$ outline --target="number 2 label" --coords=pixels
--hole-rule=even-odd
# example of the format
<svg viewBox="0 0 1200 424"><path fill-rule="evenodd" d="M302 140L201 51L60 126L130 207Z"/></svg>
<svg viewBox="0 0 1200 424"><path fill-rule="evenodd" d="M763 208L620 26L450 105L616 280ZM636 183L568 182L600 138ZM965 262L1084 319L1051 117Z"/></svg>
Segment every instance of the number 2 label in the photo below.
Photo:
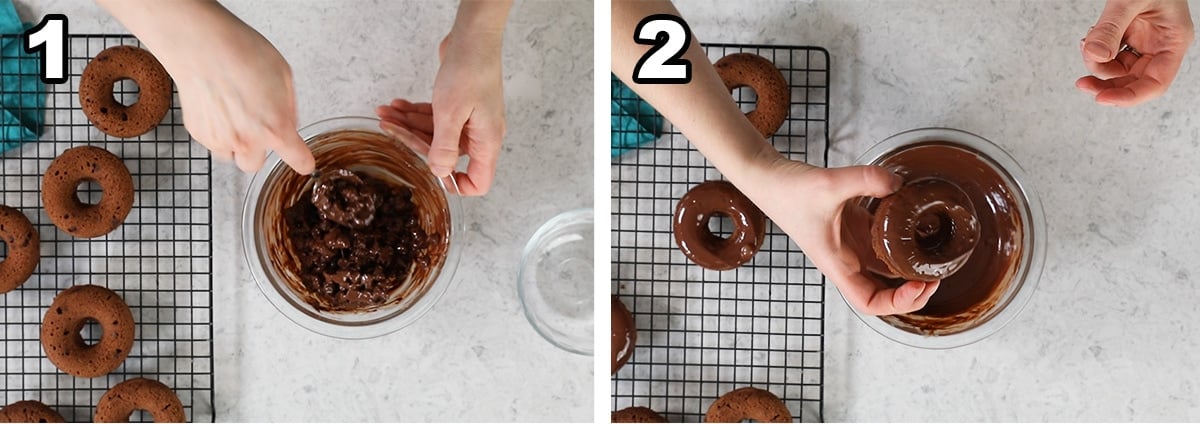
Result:
<svg viewBox="0 0 1200 424"><path fill-rule="evenodd" d="M633 82L640 84L685 84L691 82L692 72L690 61L681 58L691 42L691 33L686 23L678 16L663 14L655 14L647 17L637 24L634 33L634 41L639 44L653 45L643 57L639 59L633 71Z"/></svg>
<svg viewBox="0 0 1200 424"><path fill-rule="evenodd" d="M30 54L39 53L41 66L40 77L45 84L58 84L67 82L67 55L65 47L68 30L68 18L62 14L49 14L37 25L24 33L24 51Z"/></svg>

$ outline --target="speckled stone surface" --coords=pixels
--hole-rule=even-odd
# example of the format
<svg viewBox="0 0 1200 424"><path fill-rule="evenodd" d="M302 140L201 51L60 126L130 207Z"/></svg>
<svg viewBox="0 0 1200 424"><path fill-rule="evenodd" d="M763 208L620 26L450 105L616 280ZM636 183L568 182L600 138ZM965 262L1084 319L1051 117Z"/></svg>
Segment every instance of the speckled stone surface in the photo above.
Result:
<svg viewBox="0 0 1200 424"><path fill-rule="evenodd" d="M900 131L927 126L946 126L972 131L1001 145L1025 168L1043 201L1049 229L1045 271L1035 296L1021 315L997 335L976 344L950 351L922 351L893 343L867 328L829 287L826 332L825 419L832 421L1076 421L1200 420L1200 375L1193 370L1200 357L1200 243L1194 242L1200 233L1200 176L1200 122L1193 117L1200 92L1200 49L1193 48L1167 96L1130 110L1099 107L1072 85L1085 71L1077 44L1102 10L1103 1L764 1L737 7L718 1L681 1L679 7L700 41L815 45L829 48L832 57L831 164L847 165L874 143Z"/></svg>
<svg viewBox="0 0 1200 424"><path fill-rule="evenodd" d="M592 358L563 352L540 338L524 319L514 285L522 247L540 225L561 211L591 206L593 185L592 3L584 1L523 0L514 7L504 41L504 77L509 131L493 190L486 198L465 200L466 246L455 284L429 314L409 328L372 341L341 341L317 335L290 323L269 304L247 272L241 245L241 209L249 178L230 165L217 165L214 172L214 264L214 283L215 391L218 421L591 421L593 400ZM454 20L456 1L250 1L222 2L274 43L293 66L301 123L339 115L371 115L375 106L398 96L428 100L437 68L437 45ZM88 0L17 0L22 16L67 13L72 33L126 32L118 23Z"/></svg>

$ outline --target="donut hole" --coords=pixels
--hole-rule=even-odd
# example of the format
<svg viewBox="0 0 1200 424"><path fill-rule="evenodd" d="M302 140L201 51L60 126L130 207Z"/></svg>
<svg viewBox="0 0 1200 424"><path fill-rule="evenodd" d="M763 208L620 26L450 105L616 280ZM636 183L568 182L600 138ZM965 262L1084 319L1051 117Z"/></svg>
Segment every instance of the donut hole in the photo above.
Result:
<svg viewBox="0 0 1200 424"><path fill-rule="evenodd" d="M148 411L141 409L136 409L131 411L128 422L154 422L153 417Z"/></svg>
<svg viewBox="0 0 1200 424"><path fill-rule="evenodd" d="M86 205L96 205L100 203L103 197L103 190L95 180L85 180L78 185L76 189L76 198L82 203Z"/></svg>
<svg viewBox="0 0 1200 424"><path fill-rule="evenodd" d="M8 247L6 243L3 239L0 239L0 262L2 262L7 259L8 251Z"/></svg>
<svg viewBox="0 0 1200 424"><path fill-rule="evenodd" d="M114 100L118 103L127 107L136 103L139 99L140 89L139 85L133 79L124 78L114 82L112 91Z"/></svg>
<svg viewBox="0 0 1200 424"><path fill-rule="evenodd" d="M914 239L918 247L923 250L929 252L937 252L944 246L948 245L954 236L954 224L952 218L944 211L938 210L925 213L918 216L914 221Z"/></svg>
<svg viewBox="0 0 1200 424"><path fill-rule="evenodd" d="M741 86L732 90L732 94L733 98L743 113L747 113L751 112L755 109L757 100L757 93L752 87L746 86Z"/></svg>
<svg viewBox="0 0 1200 424"><path fill-rule="evenodd" d="M723 239L727 239L731 237L733 232L734 227L732 219L728 215L718 212L713 212L709 218L707 224L709 230L713 235Z"/></svg>
<svg viewBox="0 0 1200 424"><path fill-rule="evenodd" d="M89 318L84 321L83 327L80 330L80 334L86 346L93 346L98 344L103 334L103 329L95 319Z"/></svg>

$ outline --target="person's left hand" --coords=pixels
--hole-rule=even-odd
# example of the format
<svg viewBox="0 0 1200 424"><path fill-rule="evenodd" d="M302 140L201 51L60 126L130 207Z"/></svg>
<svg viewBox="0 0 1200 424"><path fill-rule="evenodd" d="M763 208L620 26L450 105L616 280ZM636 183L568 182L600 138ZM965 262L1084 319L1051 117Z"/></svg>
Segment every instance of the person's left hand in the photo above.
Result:
<svg viewBox="0 0 1200 424"><path fill-rule="evenodd" d="M1109 0L1097 23L1079 43L1084 62L1092 74L1078 79L1075 86L1093 96L1098 104L1124 107L1135 106L1162 95L1175 78L1187 51L1194 39L1193 25L1186 0ZM1121 49L1126 45L1133 50Z"/></svg>
<svg viewBox="0 0 1200 424"><path fill-rule="evenodd" d="M505 123L500 54L501 33L493 33L465 35L452 31L440 45L441 66L435 79L432 103L413 103L403 99L396 99L389 105L378 107L376 111L382 120L381 129L397 136L412 148L427 157L431 171L438 177L453 177L460 193L464 195L484 195L490 189L505 132ZM460 155L468 155L469 161L466 172L455 172L454 168Z"/></svg>

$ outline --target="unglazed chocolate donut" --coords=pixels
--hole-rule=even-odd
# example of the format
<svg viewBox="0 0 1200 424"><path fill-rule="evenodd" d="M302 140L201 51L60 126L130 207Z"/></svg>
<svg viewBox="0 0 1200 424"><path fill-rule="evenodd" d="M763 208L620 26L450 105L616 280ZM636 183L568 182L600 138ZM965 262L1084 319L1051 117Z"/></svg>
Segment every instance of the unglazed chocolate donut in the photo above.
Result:
<svg viewBox="0 0 1200 424"><path fill-rule="evenodd" d="M109 289L94 285L81 285L69 288L56 296L46 313L41 328L41 343L48 359L62 371L78 377L91 378L105 375L119 367L128 355L133 345L135 333L135 324L130 309L119 295ZM102 335L95 345L88 346L80 333L89 320L95 321L102 328Z"/></svg>
<svg viewBox="0 0 1200 424"><path fill-rule="evenodd" d="M169 110L172 97L172 83L168 73L150 52L140 48L122 45L108 48L100 52L85 68L80 79L79 96L82 110L95 127L112 136L124 138L136 137L148 132L157 126ZM122 80L134 80L139 88L138 101L126 107L113 97L113 84Z"/></svg>
<svg viewBox="0 0 1200 424"><path fill-rule="evenodd" d="M692 188L679 200L673 219L673 227L676 243L685 256L701 267L714 270L728 270L736 268L752 259L761 246L765 238L766 222L765 216L757 206L727 181L707 181ZM731 218L734 228L729 238L723 238L712 233L709 228L709 220L718 214Z"/></svg>
<svg viewBox="0 0 1200 424"><path fill-rule="evenodd" d="M751 387L744 387L732 391L717 399L709 408L706 415L706 422L715 423L735 423L748 419L760 422L792 422L792 416L784 403L776 396L768 391Z"/></svg>
<svg viewBox="0 0 1200 424"><path fill-rule="evenodd" d="M7 245L7 255L0 259L0 294L14 290L25 282L32 274L35 269L40 258L39 235L26 216L19 211L8 206L0 205L0 239Z"/></svg>
<svg viewBox="0 0 1200 424"><path fill-rule="evenodd" d="M11 404L0 409L0 423L61 423L66 421L60 414L39 401L27 400L23 400Z"/></svg>
<svg viewBox="0 0 1200 424"><path fill-rule="evenodd" d="M622 409L611 414L611 423L664 423L668 422L666 419L653 410L646 407L635 406Z"/></svg>
<svg viewBox="0 0 1200 424"><path fill-rule="evenodd" d="M154 422L185 422L186 418L182 403L178 397L169 387L158 381L144 378L134 378L118 384L105 393L96 406L94 422L128 422L132 413L137 410L147 411L153 418Z"/></svg>
<svg viewBox="0 0 1200 424"><path fill-rule="evenodd" d="M895 193L881 200L872 223L872 246L879 259L885 263L892 272L909 281L936 281L954 273L966 263L978 242L980 230L974 207L965 193L957 186L944 180L930 178L910 182Z"/></svg>
<svg viewBox="0 0 1200 424"><path fill-rule="evenodd" d="M46 213L57 228L77 237L90 238L102 236L119 227L133 207L134 189L131 174L121 159L104 149L91 146L81 146L66 150L49 165L43 177L42 197ZM79 200L77 193L78 186L85 181L94 181L103 189L103 196L97 205L85 204Z"/></svg>
<svg viewBox="0 0 1200 424"><path fill-rule="evenodd" d="M737 88L750 87L755 91L757 98L754 110L746 114L747 118L764 137L769 137L776 132L788 116L791 98L789 85L781 73L772 62L758 55L747 53L736 53L723 57L713 65L731 93Z"/></svg>
<svg viewBox="0 0 1200 424"><path fill-rule="evenodd" d="M614 295L611 300L611 334L612 364L611 373L615 374L622 366L626 364L632 355L637 339L637 331L633 315L619 299Z"/></svg>

